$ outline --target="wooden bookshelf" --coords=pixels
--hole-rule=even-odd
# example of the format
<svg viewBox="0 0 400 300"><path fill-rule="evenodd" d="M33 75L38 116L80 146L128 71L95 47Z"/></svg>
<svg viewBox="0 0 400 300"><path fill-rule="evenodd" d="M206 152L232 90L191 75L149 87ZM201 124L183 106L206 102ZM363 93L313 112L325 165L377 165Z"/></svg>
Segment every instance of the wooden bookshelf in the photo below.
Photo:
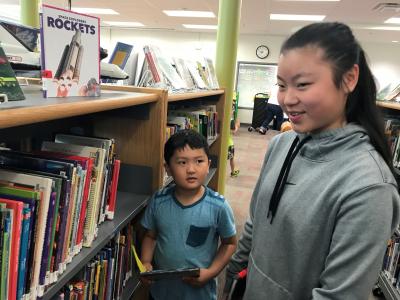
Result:
<svg viewBox="0 0 400 300"><path fill-rule="evenodd" d="M143 210L150 195L163 186L164 167L163 150L166 133L166 123L169 103L183 103L187 105L216 104L219 119L218 132L222 132L225 101L225 90L213 90L169 95L167 90L106 85L102 86L102 95L98 97L43 98L38 84L34 81L31 85L22 87L27 100L0 103L0 142L13 149L25 151L37 149L42 141L52 140L56 132L72 133L93 136L111 137L115 139L117 158L121 160L120 183L118 187L117 208L114 221L105 221L99 228L99 234L92 247L82 249L80 253L74 257L64 273L59 277L58 281L47 288L43 299L50 299L86 265L112 237ZM209 141L212 164L206 184L215 190L219 190L218 173L224 171L218 168L221 150L221 135ZM141 299L142 288L137 277L132 277L122 295Z"/></svg>
<svg viewBox="0 0 400 300"><path fill-rule="evenodd" d="M79 254L74 257L71 263L67 265L65 272L60 276L56 282L47 289L42 299L45 300L50 299L80 271L115 235L118 232L130 222L145 206L149 197L148 195L138 195L121 192L118 195L117 209L114 220L104 222L99 228L98 236L93 243L92 247L88 248L83 248Z"/></svg>
<svg viewBox="0 0 400 300"><path fill-rule="evenodd" d="M376 105L379 107L392 109L396 110L400 110L400 103L393 101L376 101Z"/></svg>
<svg viewBox="0 0 400 300"><path fill-rule="evenodd" d="M379 285L384 295L386 300L400 300L400 293L390 282L388 277L382 272L379 274L378 281Z"/></svg>
<svg viewBox="0 0 400 300"><path fill-rule="evenodd" d="M217 109L218 117L218 131L219 133L223 132L223 117L225 113L225 91L221 89L219 90L197 91L198 92L183 93L169 94L167 100L169 105L170 104L176 105L180 102L186 106L194 106L202 104L215 104ZM221 139L222 139L221 135L218 135L217 138L209 142L210 148L210 153L212 162L211 167L216 169L215 173L209 181L208 186L216 191L220 191L222 186L224 183L219 182L220 175L219 177L220 172L224 172L226 171L219 168L221 158L222 144ZM168 112L168 105L167 107L167 114Z"/></svg>
<svg viewBox="0 0 400 300"><path fill-rule="evenodd" d="M219 121L218 128L219 133L223 132L223 126L225 126L222 121L225 113L225 92L223 89L169 94L167 90L163 90L151 88L141 88L130 86L122 86L106 85L102 88L111 91L122 91L138 93L144 93L155 94L163 100L163 115L158 123L154 123L154 126L160 126L160 145L157 145L157 150L153 149L149 149L147 158L152 161L159 160L159 183L158 188L162 188L163 184L164 169L163 164L163 146L165 143L165 135L167 122L168 104L172 104L176 105L180 103L191 106L202 104L215 104L217 109L218 117ZM212 158L212 165L211 167L216 169L214 176L210 179L209 186L218 192L223 184L218 181L220 172L226 171L218 168L220 160L220 156L222 149L221 135L218 135L216 139L209 141L210 151Z"/></svg>
<svg viewBox="0 0 400 300"><path fill-rule="evenodd" d="M121 160L121 167L120 176L126 176L119 181L116 210L114 220L105 222L99 226L98 236L90 248L83 248L79 254L74 257L58 280L46 289L43 299L50 299L104 247L118 232L138 215L144 208L150 195L162 185L162 178L160 172L162 165L162 150L164 137L165 109L164 91L147 92L102 89L102 95L98 97L43 98L39 85L22 86L26 100L9 102L0 104L0 142L13 149L25 151L39 149L41 142L47 140L53 140L54 134L58 132L97 136L110 137L115 139L117 158ZM137 278L130 280L129 285L137 287L138 283ZM132 294L127 289L124 294Z"/></svg>

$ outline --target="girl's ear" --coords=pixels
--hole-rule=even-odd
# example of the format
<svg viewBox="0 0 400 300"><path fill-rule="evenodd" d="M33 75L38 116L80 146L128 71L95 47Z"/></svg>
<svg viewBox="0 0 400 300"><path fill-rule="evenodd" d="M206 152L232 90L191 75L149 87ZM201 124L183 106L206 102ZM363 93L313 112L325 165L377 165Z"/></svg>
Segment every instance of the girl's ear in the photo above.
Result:
<svg viewBox="0 0 400 300"><path fill-rule="evenodd" d="M164 167L168 175L168 176L172 176L170 169L168 164L164 162Z"/></svg>
<svg viewBox="0 0 400 300"><path fill-rule="evenodd" d="M345 91L346 93L350 93L353 92L358 82L359 76L359 66L358 64L354 64L352 68L348 71L345 73L343 78Z"/></svg>

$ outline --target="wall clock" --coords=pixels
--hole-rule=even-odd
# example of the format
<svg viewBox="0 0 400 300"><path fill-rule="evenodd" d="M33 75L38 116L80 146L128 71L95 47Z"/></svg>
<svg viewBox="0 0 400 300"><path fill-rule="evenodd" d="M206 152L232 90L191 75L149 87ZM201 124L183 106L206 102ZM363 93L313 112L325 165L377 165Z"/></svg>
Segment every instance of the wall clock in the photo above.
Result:
<svg viewBox="0 0 400 300"><path fill-rule="evenodd" d="M265 45L261 45L256 48L256 56L261 59L264 59L268 57L269 53L270 52L268 47Z"/></svg>

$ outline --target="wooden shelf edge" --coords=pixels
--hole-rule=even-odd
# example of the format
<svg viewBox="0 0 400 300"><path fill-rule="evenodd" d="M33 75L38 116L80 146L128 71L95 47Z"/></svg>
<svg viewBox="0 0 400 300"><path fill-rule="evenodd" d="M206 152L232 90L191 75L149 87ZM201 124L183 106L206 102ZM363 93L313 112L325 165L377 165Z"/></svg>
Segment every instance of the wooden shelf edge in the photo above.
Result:
<svg viewBox="0 0 400 300"><path fill-rule="evenodd" d="M118 232L131 220L144 208L149 198L149 195L136 195L122 192L118 192L118 196L117 205L118 210L115 215L114 220L105 222L99 226L98 236L97 237L90 248L83 248L80 253L73 258L71 263L67 265L65 272L60 276L56 282L49 286L41 299L44 300L50 299L82 269L110 240Z"/></svg>
<svg viewBox="0 0 400 300"><path fill-rule="evenodd" d="M400 295L399 291L397 291L389 281L388 277L381 271L378 278L378 282L380 287L382 291L385 296L386 300L400 300Z"/></svg>
<svg viewBox="0 0 400 300"><path fill-rule="evenodd" d="M23 104L23 102L16 103L16 107L0 107L0 128L5 128L41 122L58 119L82 115L121 108L129 107L153 102L157 101L158 97L156 94L129 95L128 93L122 93L119 95L108 98L104 95L103 98L95 99L91 98L87 99L77 98L79 99L67 98L53 100L55 99L48 100L44 98L40 100L42 102L34 106L25 106L19 107L17 106ZM45 104L47 100L50 104Z"/></svg>
<svg viewBox="0 0 400 300"><path fill-rule="evenodd" d="M376 105L381 107L393 109L398 110L400 110L400 103L392 101L376 101Z"/></svg>
<svg viewBox="0 0 400 300"><path fill-rule="evenodd" d="M186 100L198 98L211 96L216 95L220 95L224 93L224 89L219 89L217 90L212 90L202 91L190 92L182 93L168 94L168 100L169 102Z"/></svg>

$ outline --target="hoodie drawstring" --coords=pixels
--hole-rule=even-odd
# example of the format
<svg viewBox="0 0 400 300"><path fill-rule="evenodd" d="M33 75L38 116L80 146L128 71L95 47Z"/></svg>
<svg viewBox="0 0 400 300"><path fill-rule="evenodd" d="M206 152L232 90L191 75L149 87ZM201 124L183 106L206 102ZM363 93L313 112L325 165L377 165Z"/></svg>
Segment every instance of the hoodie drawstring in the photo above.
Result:
<svg viewBox="0 0 400 300"><path fill-rule="evenodd" d="M268 211L267 218L271 217L270 223L272 224L275 215L286 183L291 166L294 159L298 153L300 149L311 137L309 135L299 142L299 137L297 136L293 142L288 152L275 185L271 198Z"/></svg>

